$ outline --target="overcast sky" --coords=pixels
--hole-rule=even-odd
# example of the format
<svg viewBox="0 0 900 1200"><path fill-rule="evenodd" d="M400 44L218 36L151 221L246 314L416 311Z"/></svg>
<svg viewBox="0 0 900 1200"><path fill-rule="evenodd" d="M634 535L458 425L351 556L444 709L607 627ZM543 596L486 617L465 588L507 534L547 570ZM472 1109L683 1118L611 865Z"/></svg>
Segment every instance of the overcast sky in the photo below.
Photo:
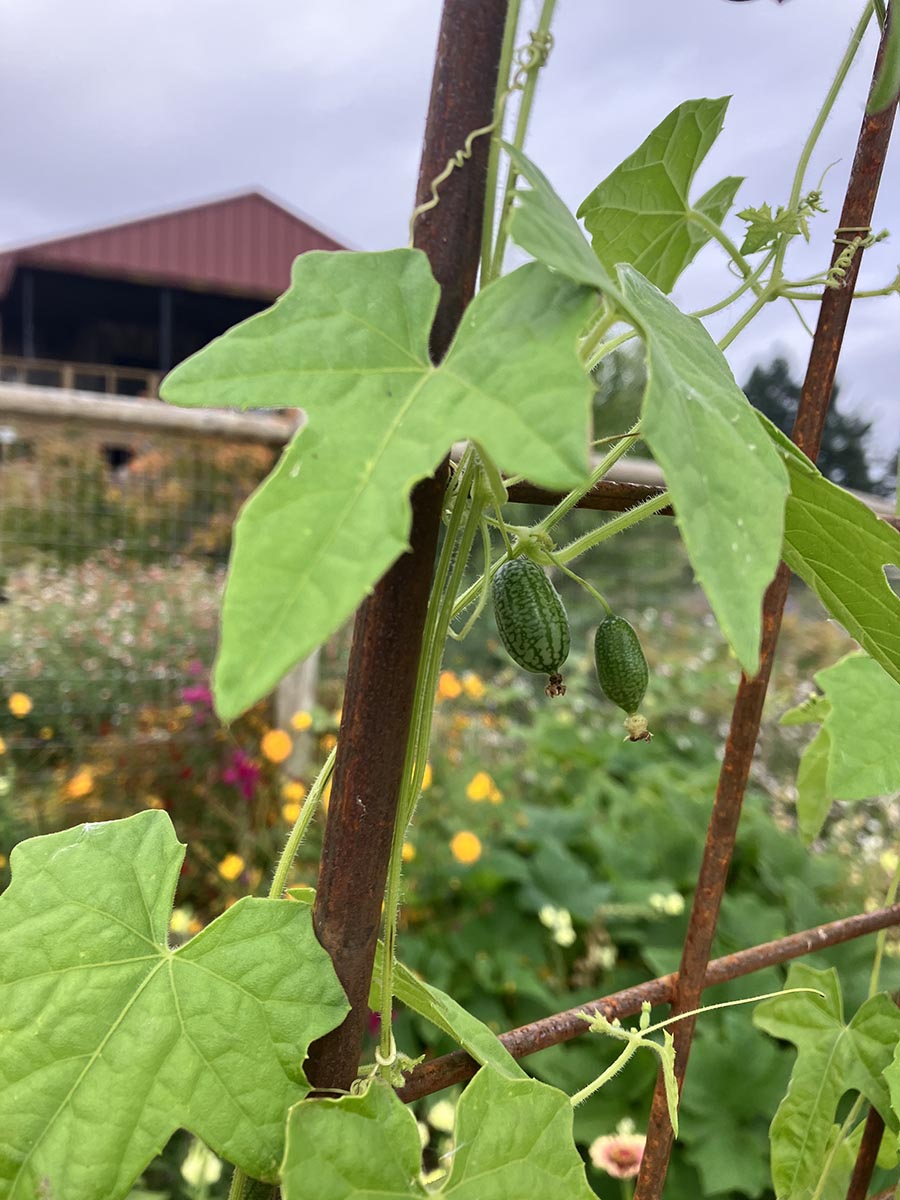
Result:
<svg viewBox="0 0 900 1200"><path fill-rule="evenodd" d="M198 0L0 0L0 247L101 225L260 185L354 248L378 249L406 243L440 9L438 0ZM542 78L527 150L573 208L681 100L733 94L724 132L700 172L695 195L726 174L746 175L736 206L786 201L796 157L856 20L863 0L758 0L741 4L712 0L558 0L554 50ZM900 442L900 296L856 305L839 371L845 407L876 414L879 444ZM833 161L824 186L829 214L818 219L811 248L797 256L797 272L808 273L827 265L830 234L837 222L875 50L871 32L811 166L810 187ZM740 383L754 364L784 352L801 375L809 338L783 301L737 340L728 354ZM892 239L866 254L862 286L879 286L893 278L900 260L900 149L895 145L888 162L874 225L892 229ZM683 307L700 307L724 295L733 286L717 247L706 247L674 296ZM537 22L538 0L523 0L525 29ZM725 227L739 240L744 226L732 217ZM720 333L735 317L731 312L710 329Z"/></svg>

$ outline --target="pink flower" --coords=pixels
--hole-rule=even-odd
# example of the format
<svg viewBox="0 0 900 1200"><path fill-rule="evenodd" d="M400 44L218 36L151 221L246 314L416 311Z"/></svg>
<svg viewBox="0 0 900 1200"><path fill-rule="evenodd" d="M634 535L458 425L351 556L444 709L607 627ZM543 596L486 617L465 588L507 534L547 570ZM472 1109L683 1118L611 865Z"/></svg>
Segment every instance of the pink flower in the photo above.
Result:
<svg viewBox="0 0 900 1200"><path fill-rule="evenodd" d="M232 756L230 763L222 772L222 781L237 788L246 800L252 801L261 770L242 750L236 750Z"/></svg>
<svg viewBox="0 0 900 1200"><path fill-rule="evenodd" d="M190 704L202 704L211 706L213 698L210 689L204 686L193 686L181 689L181 697L184 702Z"/></svg>
<svg viewBox="0 0 900 1200"><path fill-rule="evenodd" d="M589 1146L589 1156L594 1166L605 1171L613 1177L621 1179L636 1177L639 1171L645 1146L646 1139L644 1135L622 1132L599 1137Z"/></svg>

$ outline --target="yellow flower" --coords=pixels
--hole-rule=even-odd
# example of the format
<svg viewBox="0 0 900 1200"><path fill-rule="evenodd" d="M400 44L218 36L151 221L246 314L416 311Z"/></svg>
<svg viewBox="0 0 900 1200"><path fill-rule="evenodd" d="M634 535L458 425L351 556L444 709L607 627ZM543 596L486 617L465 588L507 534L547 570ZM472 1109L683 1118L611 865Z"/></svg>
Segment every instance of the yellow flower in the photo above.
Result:
<svg viewBox="0 0 900 1200"><path fill-rule="evenodd" d="M290 724L293 729L299 732L307 731L312 725L312 718L309 712L302 710L294 713L290 720Z"/></svg>
<svg viewBox="0 0 900 1200"><path fill-rule="evenodd" d="M337 737L333 734L330 733L325 735L321 738L321 745L322 749L329 753L337 745Z"/></svg>
<svg viewBox="0 0 900 1200"><path fill-rule="evenodd" d="M416 857L416 848L412 843L404 842L402 848L402 852L401 856L404 863L412 862Z"/></svg>
<svg viewBox="0 0 900 1200"><path fill-rule="evenodd" d="M0 755L4 754L7 748L5 742L1 736L0 738Z"/></svg>
<svg viewBox="0 0 900 1200"><path fill-rule="evenodd" d="M0 870L4 869L7 865L8 861L7 856L0 854Z"/></svg>
<svg viewBox="0 0 900 1200"><path fill-rule="evenodd" d="M490 803L496 805L503 803L503 794L496 785L492 785L487 797Z"/></svg>
<svg viewBox="0 0 900 1200"><path fill-rule="evenodd" d="M307 794L307 790L304 784L296 780L291 780L284 785L282 789L282 796L287 802L297 803L301 802Z"/></svg>
<svg viewBox="0 0 900 1200"><path fill-rule="evenodd" d="M423 774L421 785L421 791L426 791L431 787L433 780L433 771L430 763L426 763Z"/></svg>
<svg viewBox="0 0 900 1200"><path fill-rule="evenodd" d="M462 685L454 672L446 670L440 673L438 682L437 695L437 700L455 699L462 693Z"/></svg>
<svg viewBox="0 0 900 1200"><path fill-rule="evenodd" d="M42 740L46 741L51 740L54 735L54 731L52 727L45 726L40 729L39 736Z"/></svg>
<svg viewBox="0 0 900 1200"><path fill-rule="evenodd" d="M463 678L462 685L465 692L468 697L475 700L481 699L484 695L486 691L485 685L481 678L474 672L466 672Z"/></svg>
<svg viewBox="0 0 900 1200"><path fill-rule="evenodd" d="M147 808L156 809L164 809L164 802L160 797L151 794L146 797L144 802Z"/></svg>
<svg viewBox="0 0 900 1200"><path fill-rule="evenodd" d="M471 802L480 802L486 800L492 800L493 794L500 795L492 778L489 774L483 771L479 771L472 778L466 788L466 795Z"/></svg>
<svg viewBox="0 0 900 1200"><path fill-rule="evenodd" d="M479 838L473 832L465 830L455 834L450 843L451 854L459 862L466 865L474 864L482 855L482 844Z"/></svg>
<svg viewBox="0 0 900 1200"><path fill-rule="evenodd" d="M233 853L229 853L218 865L218 872L221 877L228 881L234 881L241 873L244 869L245 864L243 859L240 855Z"/></svg>
<svg viewBox="0 0 900 1200"><path fill-rule="evenodd" d="M268 730L261 740L261 752L266 759L275 764L279 764L285 761L291 754L293 747L292 740L285 730L278 729Z"/></svg>
<svg viewBox="0 0 900 1200"><path fill-rule="evenodd" d="M281 813L283 820L292 825L297 821L300 813L301 806L298 802L289 801L282 806Z"/></svg>
<svg viewBox="0 0 900 1200"><path fill-rule="evenodd" d="M91 768L82 766L66 784L64 790L64 797L68 800L74 800L82 798L90 794L94 786L94 774Z"/></svg>
<svg viewBox="0 0 900 1200"><path fill-rule="evenodd" d="M324 811L327 813L330 801L333 780L329 779L322 792L321 799L321 804Z"/></svg>
<svg viewBox="0 0 900 1200"><path fill-rule="evenodd" d="M26 716L33 710L33 703L31 699L27 694L20 692L16 692L11 694L8 700L8 706L9 710L14 717L21 718Z"/></svg>

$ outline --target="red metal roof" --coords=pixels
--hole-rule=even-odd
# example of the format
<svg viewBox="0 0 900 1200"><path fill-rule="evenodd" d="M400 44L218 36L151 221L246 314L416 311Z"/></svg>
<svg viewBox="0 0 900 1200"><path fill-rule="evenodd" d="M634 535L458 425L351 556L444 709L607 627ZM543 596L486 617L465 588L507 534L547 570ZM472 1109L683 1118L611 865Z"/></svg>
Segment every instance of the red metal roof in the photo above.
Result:
<svg viewBox="0 0 900 1200"><path fill-rule="evenodd" d="M7 290L17 267L28 266L85 274L109 276L134 281L273 298L289 286L291 261L299 254L313 249L340 250L341 245L262 193L252 192L79 234L22 246L0 254L0 298Z"/></svg>

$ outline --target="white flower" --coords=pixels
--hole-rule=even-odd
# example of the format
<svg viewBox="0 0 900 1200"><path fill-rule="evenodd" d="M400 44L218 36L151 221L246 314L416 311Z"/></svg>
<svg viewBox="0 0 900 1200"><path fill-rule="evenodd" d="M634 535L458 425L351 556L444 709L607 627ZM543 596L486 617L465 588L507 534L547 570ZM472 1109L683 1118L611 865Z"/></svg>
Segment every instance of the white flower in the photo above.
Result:
<svg viewBox="0 0 900 1200"><path fill-rule="evenodd" d="M181 1173L186 1182L195 1188L203 1184L211 1184L218 1181L222 1173L222 1161L200 1141L194 1138L181 1167Z"/></svg>

